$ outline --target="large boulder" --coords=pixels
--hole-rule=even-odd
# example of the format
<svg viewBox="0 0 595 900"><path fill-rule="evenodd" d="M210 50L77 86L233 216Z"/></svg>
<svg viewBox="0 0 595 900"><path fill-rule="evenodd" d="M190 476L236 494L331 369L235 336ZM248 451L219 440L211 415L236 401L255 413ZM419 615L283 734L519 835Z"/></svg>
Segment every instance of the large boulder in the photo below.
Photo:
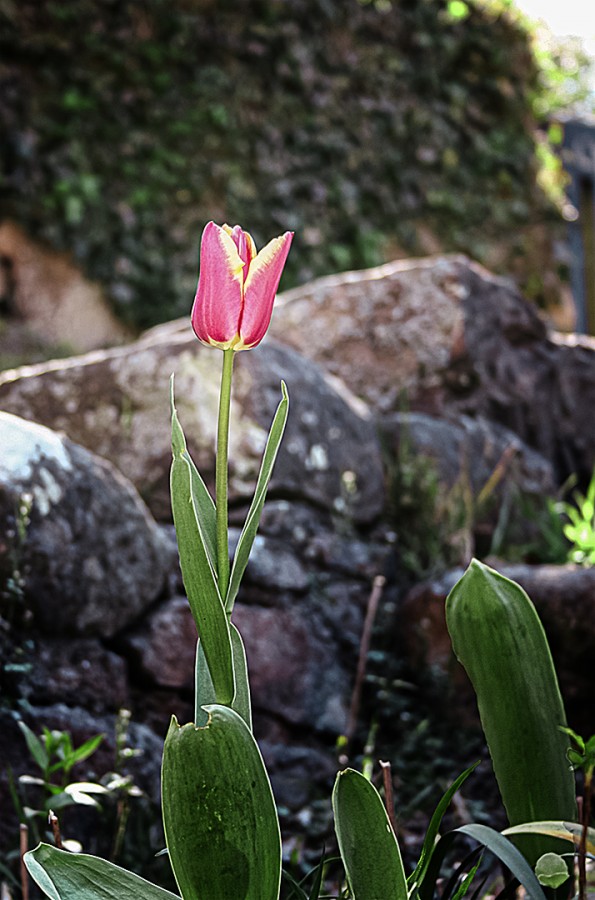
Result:
<svg viewBox="0 0 595 900"><path fill-rule="evenodd" d="M129 347L91 353L82 357L25 367L0 374L0 408L65 432L73 440L111 461L134 483L158 519L170 518L168 477L170 458L169 380L174 372L177 407L194 459L210 486L214 484L214 461L221 354L198 343L187 324L183 330L156 329ZM270 423L280 396L281 379L288 383L291 407L288 425L271 486L272 493L300 498L366 523L380 516L384 500L382 461L374 424L366 406L294 351L269 343L256 352L237 353L233 395L230 455L230 502L244 502L253 490Z"/></svg>
<svg viewBox="0 0 595 900"><path fill-rule="evenodd" d="M171 565L171 551L132 485L109 463L46 427L0 412L0 431L3 451L0 460L0 573L3 585L22 594L27 609L31 611L37 628L50 635L112 636L137 617L155 601L165 586L167 570Z"/></svg>
<svg viewBox="0 0 595 900"><path fill-rule="evenodd" d="M560 481L573 471L588 477L595 462L595 340L550 333L534 307L522 298L511 282L497 277L460 255L399 261L366 271L345 273L317 280L281 295L272 321L271 334L294 347L338 378L377 412L399 411L405 401L409 409L441 416L454 412L491 419L517 433L528 445L540 451L555 467Z"/></svg>

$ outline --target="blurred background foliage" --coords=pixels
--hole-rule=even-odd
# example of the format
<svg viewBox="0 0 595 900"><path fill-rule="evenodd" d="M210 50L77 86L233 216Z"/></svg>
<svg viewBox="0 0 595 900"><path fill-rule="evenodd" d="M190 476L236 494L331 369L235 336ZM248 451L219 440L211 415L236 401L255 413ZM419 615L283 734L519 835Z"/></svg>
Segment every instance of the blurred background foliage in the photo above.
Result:
<svg viewBox="0 0 595 900"><path fill-rule="evenodd" d="M560 175L549 149L536 144L536 124L545 120L565 93L580 94L580 66L566 70L555 54L535 55L528 26L504 4L451 0L177 0L0 0L0 195L2 213L57 250L68 250L90 278L100 282L123 320L142 328L186 312L195 288L199 234L206 220L240 222L251 230L258 245L286 229L296 230L296 247L289 259L284 288L333 271L371 266L392 258L440 250L460 250L498 271L514 275L529 297L547 301L547 272L552 270L551 247L543 232L562 227ZM538 170L550 167L548 178L537 181Z"/></svg>

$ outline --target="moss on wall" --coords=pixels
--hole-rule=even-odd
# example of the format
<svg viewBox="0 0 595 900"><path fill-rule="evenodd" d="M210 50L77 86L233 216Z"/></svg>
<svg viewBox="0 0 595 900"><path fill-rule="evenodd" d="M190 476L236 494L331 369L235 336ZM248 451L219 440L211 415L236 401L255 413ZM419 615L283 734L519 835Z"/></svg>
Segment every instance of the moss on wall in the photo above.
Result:
<svg viewBox="0 0 595 900"><path fill-rule="evenodd" d="M373 265L400 252L419 253L428 230L445 249L458 249L490 264L493 244L504 244L502 267L512 271L520 258L519 276L539 297L541 272L526 247L531 227L555 213L536 186L531 97L539 85L527 35L504 15L452 0L405 0L379 3L351 0L69 0L1 0L0 7L0 151L2 212L54 247L71 251L90 277L100 281L122 317L142 327L187 311L195 288L198 237L206 220L239 222L252 231L258 245L285 228L298 232L283 286L336 270Z"/></svg>

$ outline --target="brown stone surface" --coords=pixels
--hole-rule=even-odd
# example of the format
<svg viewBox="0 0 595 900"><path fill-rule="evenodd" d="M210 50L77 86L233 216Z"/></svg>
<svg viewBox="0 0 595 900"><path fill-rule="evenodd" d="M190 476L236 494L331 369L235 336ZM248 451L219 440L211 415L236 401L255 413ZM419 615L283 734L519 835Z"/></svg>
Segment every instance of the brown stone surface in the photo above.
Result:
<svg viewBox="0 0 595 900"><path fill-rule="evenodd" d="M0 286L11 316L28 326L29 331L47 344L71 347L75 353L121 342L132 335L116 317L103 296L100 286L87 281L67 255L53 252L34 241L15 223L6 220L0 223L0 253L4 266L4 280Z"/></svg>
<svg viewBox="0 0 595 900"><path fill-rule="evenodd" d="M187 324L184 331L173 334L167 329L156 329L140 341L125 347L0 373L0 408L66 433L71 439L113 462L135 485L158 518L169 519L169 470L171 459L169 400L170 375L175 372L176 404L196 464L209 484L214 483L214 450L216 435L221 353L198 343ZM384 505L384 488L380 447L373 422L367 408L344 389L340 391L317 369L296 353L270 343L257 351L236 354L230 450L230 494L232 502L252 495L271 420L280 399L280 381L286 380L290 394L290 416L271 485L271 492L300 497L364 523L379 516Z"/></svg>
<svg viewBox="0 0 595 900"><path fill-rule="evenodd" d="M364 398L376 412L398 411L405 398L408 408L441 416L452 412L484 417L508 427L553 464L561 480L573 471L588 477L595 463L595 340L549 332L533 306L525 301L508 281L497 277L461 256L399 261L374 269L323 278L281 295L271 325L271 334L296 348L344 382L358 396Z"/></svg>

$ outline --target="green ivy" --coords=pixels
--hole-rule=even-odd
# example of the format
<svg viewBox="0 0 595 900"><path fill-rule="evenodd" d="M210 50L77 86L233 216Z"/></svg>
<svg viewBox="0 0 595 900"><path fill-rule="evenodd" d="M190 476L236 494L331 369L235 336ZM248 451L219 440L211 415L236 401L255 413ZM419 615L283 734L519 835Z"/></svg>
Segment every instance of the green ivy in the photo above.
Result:
<svg viewBox="0 0 595 900"><path fill-rule="evenodd" d="M0 196L3 212L57 249L69 250L91 278L100 281L122 318L142 328L187 311L195 288L198 239L206 220L240 222L251 230L258 245L284 229L296 230L296 248L289 258L284 287L336 270L375 265L399 252L420 253L419 223L437 235L444 249L464 251L484 261L493 241L504 241L512 254L517 232L557 214L535 181L536 162L531 109L540 84L527 33L504 14L460 0L407 0L366 3L355 0L133 0L21 0L0 3Z"/></svg>

